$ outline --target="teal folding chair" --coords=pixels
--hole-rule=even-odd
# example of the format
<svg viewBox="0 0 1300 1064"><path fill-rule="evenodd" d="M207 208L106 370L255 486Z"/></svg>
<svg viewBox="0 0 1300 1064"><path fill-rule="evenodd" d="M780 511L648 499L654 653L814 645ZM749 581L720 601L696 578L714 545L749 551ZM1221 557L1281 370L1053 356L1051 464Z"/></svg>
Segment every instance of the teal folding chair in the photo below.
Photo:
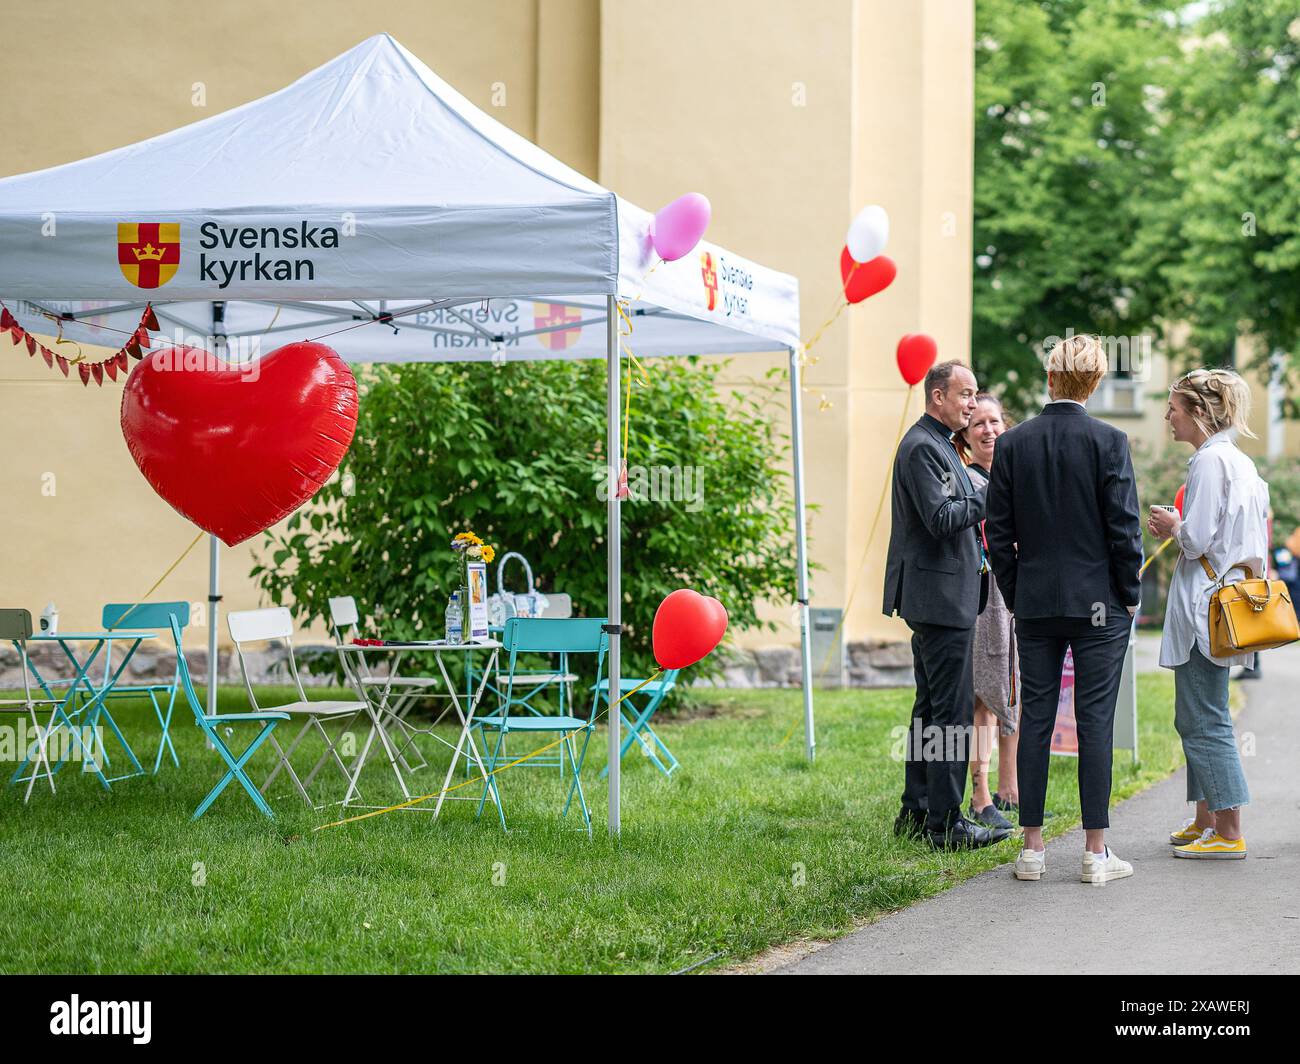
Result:
<svg viewBox="0 0 1300 1064"><path fill-rule="evenodd" d="M163 602L165 603L111 604L104 606L101 616L102 626L106 631L168 629L172 617L176 618L180 629L184 629L190 622L190 606L188 602ZM152 774L158 773L165 753L169 753L174 765L179 767L179 760L169 734L169 730L180 679L180 663L184 653L179 639L174 643L177 662L171 682L149 682L137 684L116 684L109 698L147 694L152 702L162 732ZM108 679L112 660L110 639L105 656L105 684ZM159 698L166 698L165 712Z"/></svg>
<svg viewBox="0 0 1300 1064"><path fill-rule="evenodd" d="M227 772L200 804L191 817L192 821L201 817L232 780L238 781L260 811L273 820L274 815L268 803L247 774L246 767L251 758L280 722L289 719L288 714L274 711L207 715L194 689L184 654L178 656L178 670L181 689L192 710L197 725L228 767ZM221 736L219 725L232 725L242 723L261 723L261 730L237 758ZM170 625L177 647L181 642L180 626L176 617L172 616Z"/></svg>
<svg viewBox="0 0 1300 1064"><path fill-rule="evenodd" d="M569 783L561 816L566 816L576 794L587 833L591 835L591 818L581 786L580 774L588 744L595 727L597 699L593 696L588 719L567 715L548 716L510 712L520 704L512 697L521 654L544 653L567 655L596 655L596 680L599 685L608 648L605 618L559 619L535 618L508 618L502 638L503 649L508 656L508 671L501 707L495 714L477 718L487 746L488 733L496 732L495 742L485 762L488 774L507 762L504 743L510 733L534 735L558 734L562 774L567 753ZM497 777L488 775L476 815L481 815L484 804L494 789L503 830L506 826ZM530 758L524 765L542 763L541 758ZM575 748L579 733L582 737L581 749Z"/></svg>
<svg viewBox="0 0 1300 1064"><path fill-rule="evenodd" d="M626 734L620 748L620 761L635 742L639 742L644 755L650 759L666 777L671 778L672 772L679 767L679 762L651 726L650 721L668 694L676 685L679 669L666 671L661 679L652 681L641 687L642 680L631 678L621 678L619 712ZM608 678L596 684L597 699L609 703ZM608 765L601 770L600 778L605 778L608 773ZM636 691L636 695L628 696L631 691ZM643 700L639 707L635 700Z"/></svg>

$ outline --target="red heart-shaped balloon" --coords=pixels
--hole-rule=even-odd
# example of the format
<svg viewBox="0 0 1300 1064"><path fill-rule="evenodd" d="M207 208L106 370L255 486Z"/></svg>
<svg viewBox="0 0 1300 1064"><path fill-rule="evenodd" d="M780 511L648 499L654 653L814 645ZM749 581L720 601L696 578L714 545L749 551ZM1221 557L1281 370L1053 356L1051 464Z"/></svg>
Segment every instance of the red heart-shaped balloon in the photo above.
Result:
<svg viewBox="0 0 1300 1064"><path fill-rule="evenodd" d="M123 391L121 429L132 457L154 490L188 520L233 546L270 527L309 499L328 479L346 454L355 430L358 407L357 383L348 367L333 350L319 343L301 342L282 347L252 363L235 366L218 361L211 353L192 348L164 348L136 365Z"/></svg>
<svg viewBox="0 0 1300 1064"><path fill-rule="evenodd" d="M662 669L680 669L693 664L704 658L718 645L726 631L728 619L726 609L718 599L701 595L690 589L680 589L671 593L662 601L655 614L652 632L653 651L657 662Z"/></svg>
<svg viewBox="0 0 1300 1064"><path fill-rule="evenodd" d="M840 266L845 296L849 303L856 304L888 287L896 277L897 269L895 263L887 256L881 255L864 263L858 263L852 257L846 245L842 250Z"/></svg>
<svg viewBox="0 0 1300 1064"><path fill-rule="evenodd" d="M896 354L899 371L905 382L910 385L915 385L924 379L926 374L936 361L937 355L937 343L927 334L907 334L899 341Z"/></svg>

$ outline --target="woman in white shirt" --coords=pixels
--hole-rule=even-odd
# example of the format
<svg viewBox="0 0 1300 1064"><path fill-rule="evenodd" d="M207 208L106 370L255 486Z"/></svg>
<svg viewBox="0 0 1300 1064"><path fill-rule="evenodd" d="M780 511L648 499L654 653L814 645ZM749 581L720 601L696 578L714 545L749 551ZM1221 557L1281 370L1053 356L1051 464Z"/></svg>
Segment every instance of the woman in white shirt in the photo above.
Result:
<svg viewBox="0 0 1300 1064"><path fill-rule="evenodd" d="M1187 798L1196 804L1196 816L1170 835L1176 856L1198 858L1245 858L1247 851L1240 824L1240 807L1250 800L1228 705L1229 667L1250 664L1254 654L1215 659L1210 655L1208 610L1211 593L1216 586L1201 564L1204 558L1220 580L1248 566L1256 576L1267 573L1269 496L1267 484L1260 478L1252 461L1234 444L1238 433L1253 436L1248 426L1250 391L1244 379L1229 370L1200 370L1188 373L1173 384L1166 416L1176 440L1197 448L1190 461L1182 516L1161 507L1152 507L1147 529L1161 541L1172 536L1181 552L1170 585L1159 663L1175 673L1175 725L1181 737L1187 765Z"/></svg>

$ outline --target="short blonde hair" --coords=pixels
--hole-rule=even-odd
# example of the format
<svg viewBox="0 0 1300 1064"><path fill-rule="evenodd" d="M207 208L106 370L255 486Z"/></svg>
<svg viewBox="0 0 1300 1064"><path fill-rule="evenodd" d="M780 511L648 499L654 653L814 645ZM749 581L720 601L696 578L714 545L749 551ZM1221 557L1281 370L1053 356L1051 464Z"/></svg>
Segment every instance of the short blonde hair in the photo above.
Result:
<svg viewBox="0 0 1300 1064"><path fill-rule="evenodd" d="M1180 377L1171 387L1171 393L1181 396L1189 414L1208 437L1231 427L1249 438L1257 438L1248 425L1252 394L1247 383L1237 372L1225 369L1196 369Z"/></svg>
<svg viewBox="0 0 1300 1064"><path fill-rule="evenodd" d="M1046 369L1055 375L1055 387L1052 398L1085 402L1097 388L1109 368L1106 351L1099 338L1093 335L1081 334L1068 337L1055 345L1047 354Z"/></svg>

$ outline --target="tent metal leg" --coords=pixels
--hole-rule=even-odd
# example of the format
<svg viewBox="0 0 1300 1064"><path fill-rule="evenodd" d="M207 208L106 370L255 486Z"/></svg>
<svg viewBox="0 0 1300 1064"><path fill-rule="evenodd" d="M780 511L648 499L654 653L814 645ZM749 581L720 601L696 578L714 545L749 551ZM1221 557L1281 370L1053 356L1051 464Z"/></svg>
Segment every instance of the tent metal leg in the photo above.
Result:
<svg viewBox="0 0 1300 1064"><path fill-rule="evenodd" d="M810 762L815 759L816 746L814 718L811 649L810 642L808 572L806 533L806 508L804 484L801 388L801 371L798 349L791 346L789 350L790 366L790 387L791 431L796 522L797 570L797 599L800 630L802 683L806 755Z"/></svg>
<svg viewBox="0 0 1300 1064"><path fill-rule="evenodd" d="M609 637L608 668L608 685L610 711L607 715L608 735L608 827L611 834L618 835L621 830L621 801L620 715L615 706L620 694L621 562L621 515L618 483L621 464L621 443L619 431L620 395L620 349L616 296L607 296L607 456L609 471L607 511L607 603L608 623L612 630Z"/></svg>
<svg viewBox="0 0 1300 1064"><path fill-rule="evenodd" d="M215 715L217 711L217 683L218 675L217 638L220 597L219 592L219 543L216 535L209 535L209 586L207 619L208 623L208 682L206 699L208 715Z"/></svg>

